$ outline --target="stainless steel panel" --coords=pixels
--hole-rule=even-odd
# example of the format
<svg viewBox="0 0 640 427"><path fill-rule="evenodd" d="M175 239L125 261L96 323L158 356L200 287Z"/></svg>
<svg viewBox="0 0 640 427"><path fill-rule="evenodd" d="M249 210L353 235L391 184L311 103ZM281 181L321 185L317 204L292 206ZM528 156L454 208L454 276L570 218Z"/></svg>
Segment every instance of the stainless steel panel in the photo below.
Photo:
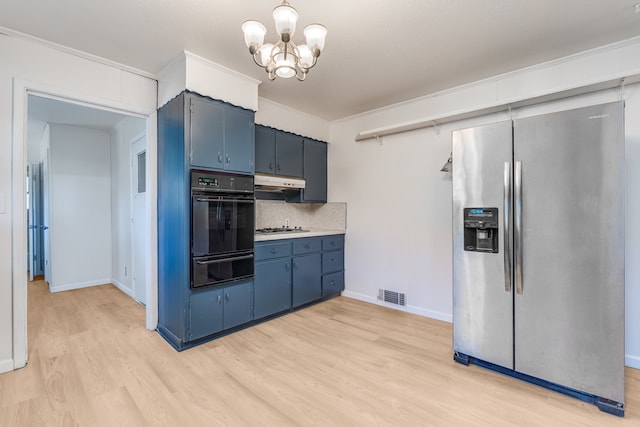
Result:
<svg viewBox="0 0 640 427"><path fill-rule="evenodd" d="M618 402L624 402L624 145L623 104L619 102L514 121L514 160L522 162L522 265L523 295L515 295L515 370Z"/></svg>
<svg viewBox="0 0 640 427"><path fill-rule="evenodd" d="M509 121L476 128L453 132L453 338L454 350L509 368L513 368L513 327L512 320L513 300L512 293L505 291L505 278L504 247L499 247L499 253L475 252L464 251L463 208L490 207L503 209L504 197L504 162L510 162L512 150L512 123ZM499 212L499 242L504 242L504 220Z"/></svg>

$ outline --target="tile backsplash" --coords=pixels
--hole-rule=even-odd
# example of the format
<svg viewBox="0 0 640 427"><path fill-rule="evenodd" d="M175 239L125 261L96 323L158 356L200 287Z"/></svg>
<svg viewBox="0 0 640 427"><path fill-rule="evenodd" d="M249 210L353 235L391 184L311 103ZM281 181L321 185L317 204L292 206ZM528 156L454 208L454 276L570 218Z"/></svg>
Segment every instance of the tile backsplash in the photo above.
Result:
<svg viewBox="0 0 640 427"><path fill-rule="evenodd" d="M316 203L288 203L283 201L261 200L256 200L256 228L281 227L285 225L285 221L288 219L290 227L301 227L306 229L319 230L333 230L346 231L346 203L328 203L324 204Z"/></svg>

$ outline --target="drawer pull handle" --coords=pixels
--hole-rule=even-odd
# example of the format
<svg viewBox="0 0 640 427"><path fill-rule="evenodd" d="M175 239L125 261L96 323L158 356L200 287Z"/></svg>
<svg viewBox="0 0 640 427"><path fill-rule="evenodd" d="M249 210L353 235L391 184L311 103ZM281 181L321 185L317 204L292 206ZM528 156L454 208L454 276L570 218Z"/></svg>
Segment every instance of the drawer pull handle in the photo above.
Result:
<svg viewBox="0 0 640 427"><path fill-rule="evenodd" d="M330 284L333 286L335 285L335 280L331 280Z"/></svg>
<svg viewBox="0 0 640 427"><path fill-rule="evenodd" d="M290 270L290 266L287 262L287 264L285 264L285 270L288 271Z"/></svg>
<svg viewBox="0 0 640 427"><path fill-rule="evenodd" d="M219 296L218 294L217 299L218 304L221 304L222 300L222 298L220 294Z"/></svg>
<svg viewBox="0 0 640 427"><path fill-rule="evenodd" d="M274 254L278 251L274 248L271 248L270 251L271 254Z"/></svg>

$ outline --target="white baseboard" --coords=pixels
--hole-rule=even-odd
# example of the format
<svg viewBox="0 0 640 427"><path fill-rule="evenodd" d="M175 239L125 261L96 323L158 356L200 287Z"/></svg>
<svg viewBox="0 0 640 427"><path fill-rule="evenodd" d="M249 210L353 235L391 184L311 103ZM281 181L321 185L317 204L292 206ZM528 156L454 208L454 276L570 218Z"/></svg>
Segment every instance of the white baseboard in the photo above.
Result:
<svg viewBox="0 0 640 427"><path fill-rule="evenodd" d="M100 285L112 283L111 278L105 278L103 279L95 280L86 282L82 282L52 286L50 286L50 292L60 292L69 290L78 289Z"/></svg>
<svg viewBox="0 0 640 427"><path fill-rule="evenodd" d="M0 360L0 373L8 372L14 370L14 363L13 359L7 359L5 360Z"/></svg>
<svg viewBox="0 0 640 427"><path fill-rule="evenodd" d="M452 315L435 311L428 310L414 306L400 306L380 301L375 297L350 291L343 291L342 296L390 308L434 319L452 323Z"/></svg>
<svg viewBox="0 0 640 427"><path fill-rule="evenodd" d="M124 293L128 295L129 297L134 298L132 289L124 285L118 281L114 279L111 279L111 283Z"/></svg>
<svg viewBox="0 0 640 427"><path fill-rule="evenodd" d="M636 356L627 354L626 356L625 354L625 364L628 368L629 367L637 369L640 369L640 356Z"/></svg>

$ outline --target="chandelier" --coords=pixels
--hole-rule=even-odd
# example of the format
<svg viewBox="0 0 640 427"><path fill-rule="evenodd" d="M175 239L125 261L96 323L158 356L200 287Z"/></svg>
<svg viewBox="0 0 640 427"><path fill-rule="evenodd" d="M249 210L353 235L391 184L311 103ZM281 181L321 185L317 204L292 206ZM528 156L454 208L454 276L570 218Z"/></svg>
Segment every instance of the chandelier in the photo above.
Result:
<svg viewBox="0 0 640 427"><path fill-rule="evenodd" d="M301 81L305 80L308 72L315 65L320 54L324 47L327 30L322 24L312 24L303 29L307 44L295 45L291 39L295 32L298 15L297 11L289 5L288 0L283 0L282 4L274 8L273 13L276 30L281 40L274 44L268 43L264 44L266 29L262 23L252 20L245 21L242 26L245 42L257 65L264 68L268 75L270 80L274 80L276 77L287 78L295 77Z"/></svg>

